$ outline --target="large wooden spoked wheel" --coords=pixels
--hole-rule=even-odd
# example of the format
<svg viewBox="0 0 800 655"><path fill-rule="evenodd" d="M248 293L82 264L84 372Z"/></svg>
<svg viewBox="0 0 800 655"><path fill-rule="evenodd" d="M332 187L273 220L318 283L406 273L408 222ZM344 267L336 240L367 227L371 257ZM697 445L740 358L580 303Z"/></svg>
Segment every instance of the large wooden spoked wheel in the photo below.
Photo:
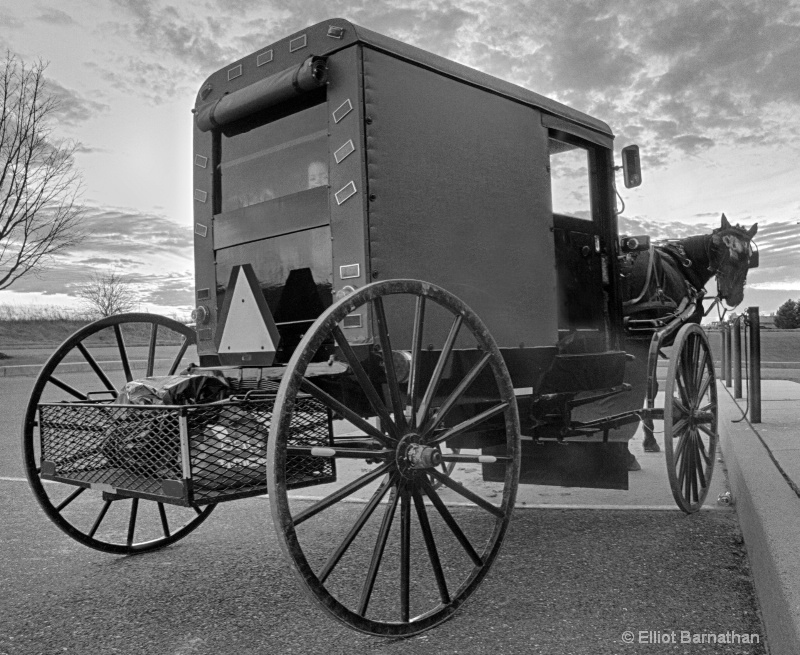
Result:
<svg viewBox="0 0 800 655"><path fill-rule="evenodd" d="M498 554L515 502L519 472L519 417L512 384L498 347L479 318L463 302L437 286L414 280L393 280L367 285L327 309L307 332L291 358L277 394L268 445L268 485L273 519L282 545L307 593L336 619L357 630L374 635L408 636L446 621L477 588ZM331 449L304 447L293 416L299 396L310 395L363 433L360 446L350 446L336 438ZM350 367L349 398L360 398L361 415L326 392L306 372L321 347L336 343L336 357ZM294 455L333 457L339 483L287 492ZM374 349L383 363L378 375L348 340L346 316L367 316L374 326ZM492 434L492 455L483 455L481 450L439 451L436 446L465 433ZM451 462L493 465L497 482L484 482L479 467L458 466L447 475L439 466ZM410 363L407 380L394 366L391 348L404 348ZM365 420L362 415L376 415L380 421ZM442 484L435 490L431 478Z"/></svg>
<svg viewBox="0 0 800 655"><path fill-rule="evenodd" d="M691 513L698 511L706 498L713 473L718 439L718 414L717 393L713 360L707 338L702 328L695 324L687 324L680 329L674 343L665 385L664 436L665 453L670 485L675 501L684 512Z"/></svg>
<svg viewBox="0 0 800 655"><path fill-rule="evenodd" d="M195 332L190 327L163 316L132 312L101 319L82 328L67 339L47 361L35 382L25 415L22 432L24 465L29 483L37 500L47 516L65 533L86 546L110 553L129 554L157 549L181 539L200 525L213 510L213 504L205 507L180 507L150 500L125 498L84 487L41 479L38 403L59 402L100 402L113 400L126 381L149 376L174 374L185 368L195 356Z"/></svg>

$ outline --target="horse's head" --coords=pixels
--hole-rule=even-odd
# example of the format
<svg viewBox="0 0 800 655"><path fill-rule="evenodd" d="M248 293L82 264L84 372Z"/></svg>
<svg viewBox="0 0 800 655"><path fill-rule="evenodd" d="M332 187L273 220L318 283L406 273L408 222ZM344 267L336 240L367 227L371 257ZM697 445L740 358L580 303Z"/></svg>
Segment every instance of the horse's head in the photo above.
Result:
<svg viewBox="0 0 800 655"><path fill-rule="evenodd" d="M743 299L745 282L748 270L757 266L757 252L753 251L751 242L757 231L757 223L748 229L739 225L732 226L723 213L721 220L721 227L712 232L710 268L717 277L718 295L730 305L735 306L741 303Z"/></svg>

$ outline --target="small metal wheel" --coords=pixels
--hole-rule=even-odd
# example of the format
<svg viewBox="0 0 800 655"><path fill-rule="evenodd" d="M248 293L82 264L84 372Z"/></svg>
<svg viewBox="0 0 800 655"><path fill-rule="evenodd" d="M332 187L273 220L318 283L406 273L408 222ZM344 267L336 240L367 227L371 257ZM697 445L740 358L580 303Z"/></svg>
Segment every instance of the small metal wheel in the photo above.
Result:
<svg viewBox="0 0 800 655"><path fill-rule="evenodd" d="M111 402L127 381L148 376L173 374L185 368L195 356L195 334L193 329L172 319L144 313L130 313L101 319L82 328L67 339L51 356L36 379L25 415L22 433L23 456L27 478L37 500L46 514L62 531L86 546L110 553L129 554L156 549L177 541L190 533L206 519L215 506L182 507L151 500L126 498L97 489L42 479L40 452L39 403L60 403Z"/></svg>
<svg viewBox="0 0 800 655"><path fill-rule="evenodd" d="M305 591L332 616L354 629L373 635L409 636L446 621L477 588L497 556L508 526L516 496L520 465L519 418L512 383L497 345L476 314L457 298L435 285L413 280L392 280L367 285L327 309L307 332L291 358L277 394L268 444L267 476L272 515L282 548L291 561ZM298 406L306 394L363 432L359 447L335 438L330 448L304 446ZM338 483L287 492L304 459L328 457L336 469ZM340 401L334 388L312 376L313 362L324 362L328 356L318 352L336 345L335 358L349 367ZM374 347L357 345L364 337L348 337L354 315L366 317L362 325L371 326L382 366L374 366ZM457 453L438 445L459 446L457 437L483 438ZM410 364L405 372L393 365L392 348L401 350ZM474 463L483 467L458 466L447 475L440 467L452 463ZM379 429L363 417L379 416ZM378 390L387 387L386 403ZM430 478L442 485L435 490Z"/></svg>
<svg viewBox="0 0 800 655"><path fill-rule="evenodd" d="M675 501L684 512L691 513L698 511L706 498L713 473L718 439L717 425L718 421L717 393L713 360L708 341L704 331L697 324L687 324L680 329L674 343L665 385L664 436L665 453L670 484Z"/></svg>

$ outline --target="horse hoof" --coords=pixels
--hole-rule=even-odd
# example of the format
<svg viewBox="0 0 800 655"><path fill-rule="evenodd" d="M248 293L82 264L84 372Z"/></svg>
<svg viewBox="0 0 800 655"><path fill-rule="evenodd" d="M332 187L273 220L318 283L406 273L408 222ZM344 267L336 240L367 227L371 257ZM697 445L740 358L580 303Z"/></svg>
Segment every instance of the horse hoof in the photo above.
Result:
<svg viewBox="0 0 800 655"><path fill-rule="evenodd" d="M660 448L657 442L654 441L649 443L646 441L643 445L643 450L646 452L660 452Z"/></svg>
<svg viewBox="0 0 800 655"><path fill-rule="evenodd" d="M628 461L627 468L628 472L635 471L641 471L641 466L635 457L631 455Z"/></svg>

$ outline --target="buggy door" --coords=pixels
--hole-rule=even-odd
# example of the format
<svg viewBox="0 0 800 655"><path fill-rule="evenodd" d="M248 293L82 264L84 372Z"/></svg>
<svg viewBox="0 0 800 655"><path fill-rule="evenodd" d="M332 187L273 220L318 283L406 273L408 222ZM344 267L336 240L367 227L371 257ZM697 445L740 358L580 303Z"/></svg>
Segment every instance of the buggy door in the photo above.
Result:
<svg viewBox="0 0 800 655"><path fill-rule="evenodd" d="M565 331L592 331L603 337L608 329L608 217L603 200L601 174L604 154L602 148L561 130L550 129L548 136L549 165L557 275L558 328L563 337Z"/></svg>

